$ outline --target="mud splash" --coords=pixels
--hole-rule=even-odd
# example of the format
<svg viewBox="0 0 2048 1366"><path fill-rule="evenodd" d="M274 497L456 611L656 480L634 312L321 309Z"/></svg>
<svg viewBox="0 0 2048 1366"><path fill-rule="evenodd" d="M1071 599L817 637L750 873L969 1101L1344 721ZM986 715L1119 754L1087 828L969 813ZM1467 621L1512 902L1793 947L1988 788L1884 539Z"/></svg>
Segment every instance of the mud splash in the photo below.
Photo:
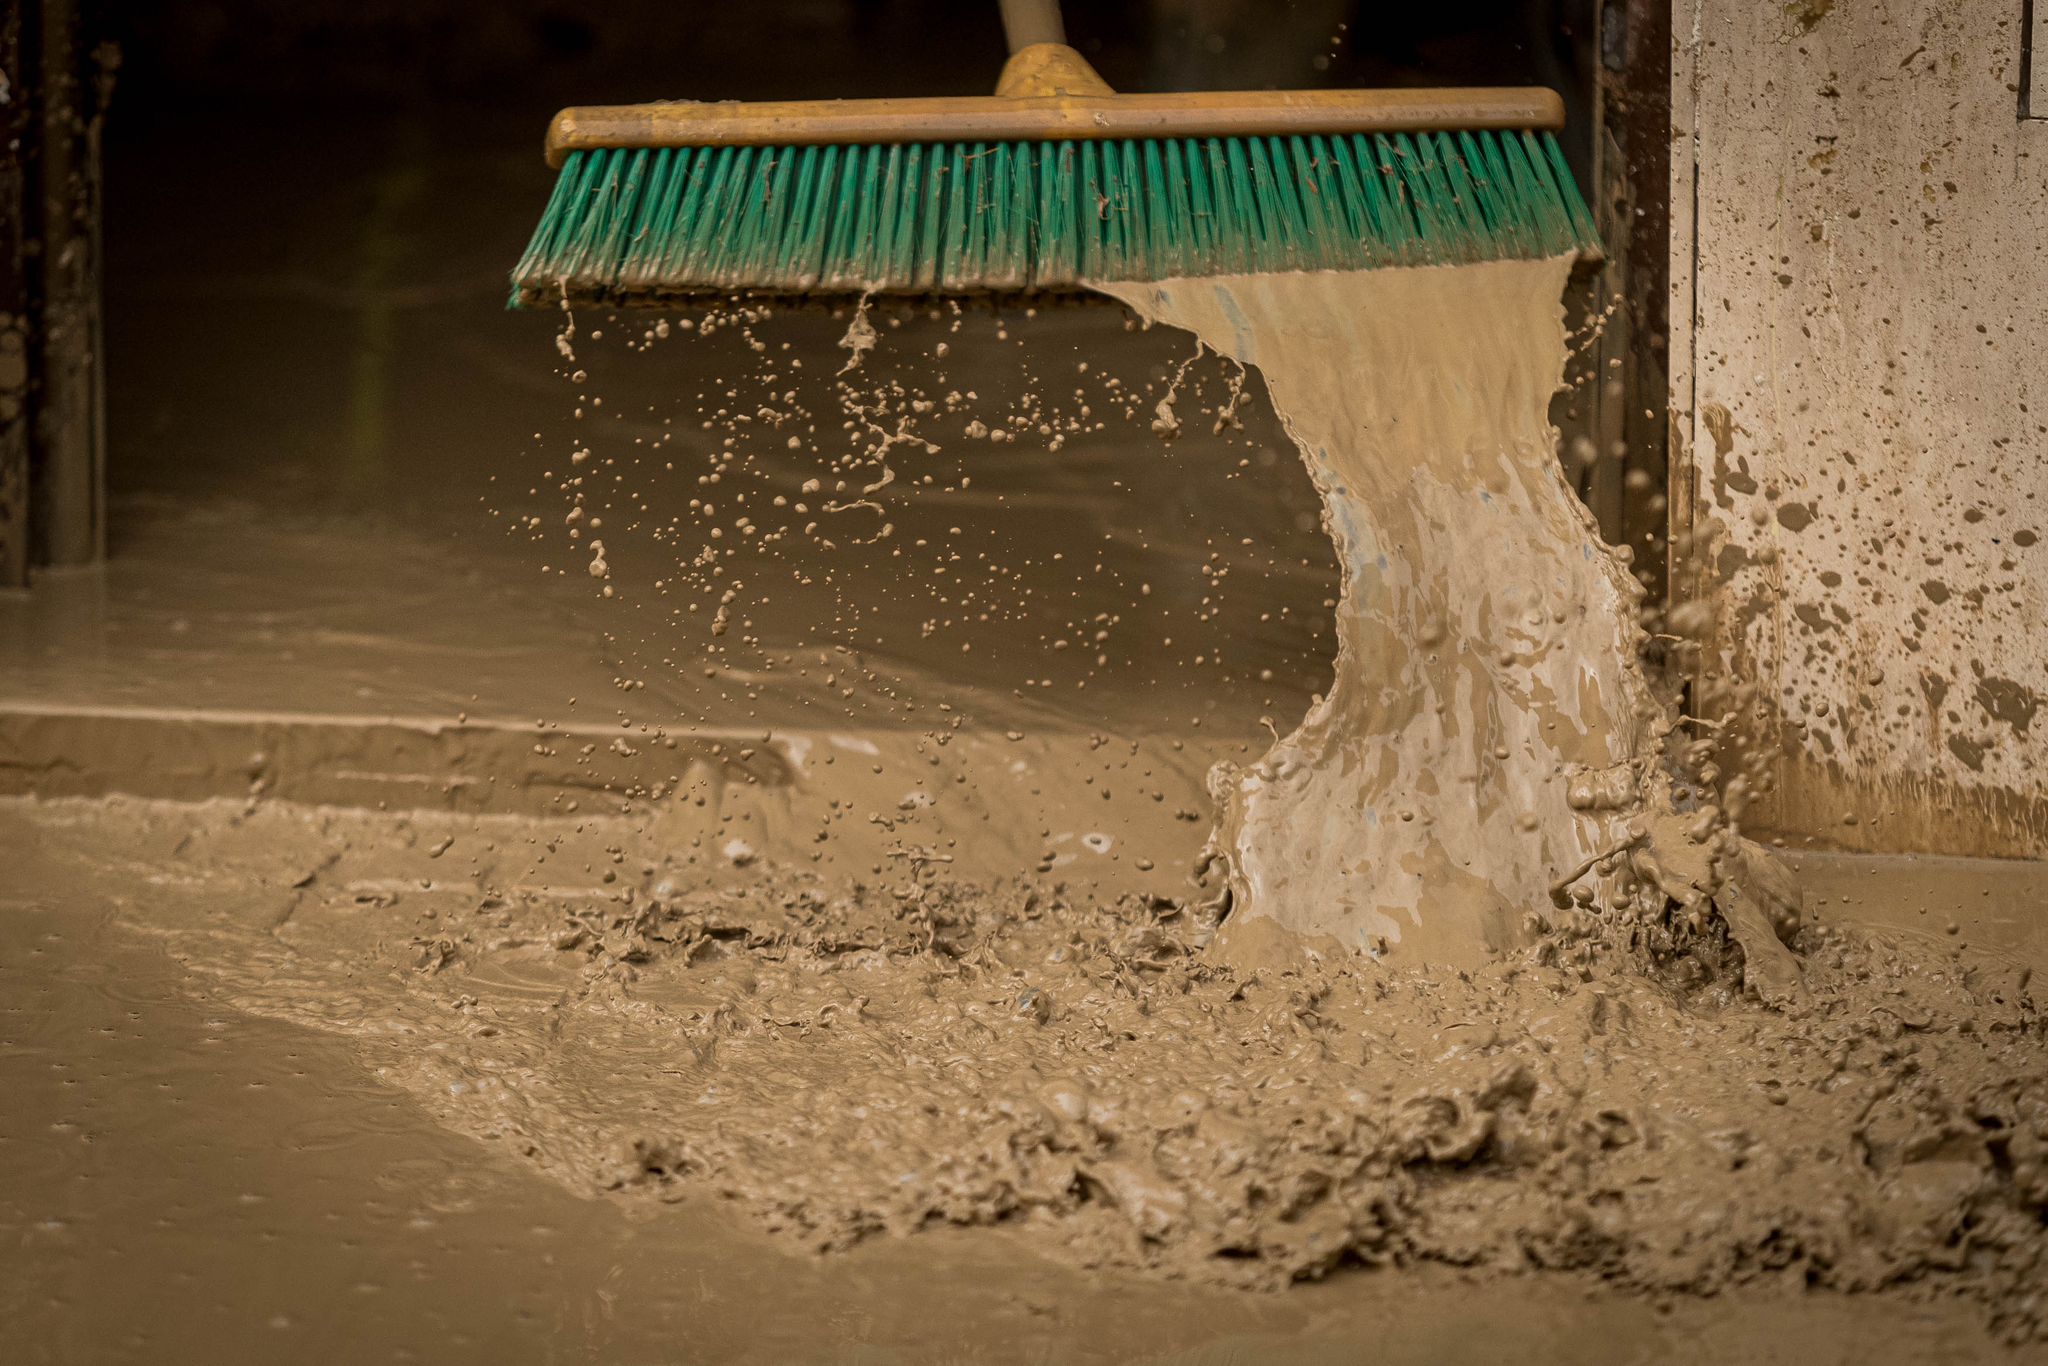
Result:
<svg viewBox="0 0 2048 1366"><path fill-rule="evenodd" d="M1753 1283L1972 1297L2011 1339L2039 1336L2048 1230L2048 1038L2023 965L1950 942L1889 941L1806 916L1782 926L1803 956L1793 965L1759 908L1790 904L1770 863L1736 842L1705 797L1665 767L1666 722L1634 659L1633 588L1558 478L1542 407L1558 375L1560 261L1454 271L1168 285L1140 303L1259 366L1322 486L1348 574L1339 683L1298 731L1225 785L1233 902L1149 890L1154 858L1104 862L1093 881L1007 875L1031 829L1096 829L995 801L945 827L953 802L899 796L848 819L847 787L677 780L585 820L525 822L311 810L264 802L184 816L136 843L117 804L54 811L38 857L166 939L215 1000L345 1037L367 1067L456 1130L581 1192L643 1204L716 1200L813 1251L942 1226L1004 1226L1055 1260L1262 1289L1355 1267L1457 1266L1473 1277L1572 1269L1645 1292L1709 1293ZM943 779L941 754L1006 754L1018 744L947 724L902 765ZM1098 784L1076 764L1075 805L1150 807L1172 824L1165 785ZM872 826L872 858L819 859L848 823ZM897 758L868 747L874 792L904 793Z"/></svg>
<svg viewBox="0 0 2048 1366"><path fill-rule="evenodd" d="M1478 1276L1573 1268L1640 1291L1708 1293L1746 1284L1970 1296L2013 1339L2042 1331L2038 1286L2048 1243L2048 1044L2023 965L1952 939L1920 943L1809 922L1801 932L1810 997L1794 1011L1766 1011L1729 988L1682 993L1648 979L1503 958L1472 972L1424 972L1341 953L1256 969L1211 961L1212 913L1157 898L1079 898L1048 879L972 885L933 859L857 885L762 861L715 878L661 850L660 829L617 818L568 824L314 811L280 804L167 816L114 803L51 807L39 830L39 866L165 939L213 1000L345 1037L368 1069L459 1132L582 1193L638 1201L721 1202L808 1250L947 1225L1002 1225L1053 1259L1266 1289L1356 1266L1452 1265Z"/></svg>
<svg viewBox="0 0 2048 1366"><path fill-rule="evenodd" d="M1150 319L1187 329L1216 351L1259 369L1324 501L1324 521L1343 566L1335 685L1259 763L1215 777L1223 807L1218 845L1228 861L1240 919L1268 918L1289 929L1412 961L1471 967L1531 941L1530 910L1545 906L1559 875L1629 845L1668 725L1638 664L1640 586L1606 546L1561 474L1547 405L1563 379L1565 258L1453 267L1195 279L1103 287Z"/></svg>

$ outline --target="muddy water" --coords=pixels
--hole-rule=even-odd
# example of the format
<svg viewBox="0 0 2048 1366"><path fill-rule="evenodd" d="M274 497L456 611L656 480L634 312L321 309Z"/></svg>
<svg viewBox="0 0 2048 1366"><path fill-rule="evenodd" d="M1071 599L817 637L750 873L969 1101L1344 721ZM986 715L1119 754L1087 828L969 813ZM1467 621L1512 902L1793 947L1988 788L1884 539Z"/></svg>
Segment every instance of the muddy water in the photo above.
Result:
<svg viewBox="0 0 2048 1366"><path fill-rule="evenodd" d="M984 923L814 908L781 877L746 878L636 925L598 876L637 837L633 825L116 803L0 804L0 845L17 856L0 910L0 1069L12 1101L0 1117L0 1311L34 1360L552 1360L588 1352L616 1360L1339 1361L1368 1341L1390 1361L1621 1361L1998 1360L1983 1296L1997 1189L1959 1196L1985 1121L1941 1127L1964 1075L2027 1037L1995 998L2025 955L2041 961L2037 879L2000 865L1837 862L1807 869L1816 900L1859 923L1840 960L1861 996L1793 1023L1742 1010L1681 1010L1655 992L1548 981L1527 1038L1486 1039L1494 982L1455 992L1398 974L1301 1003L1337 974L1200 979L1169 960L1170 928L1140 952L1099 950L1125 919L1055 905ZM1267 1283L1280 1250L1313 1258L1334 1209L1369 1209L1386 1275L1338 1274L1279 1296L1223 1288L1171 1222L1257 1172L1278 1233L1218 1263L1230 1279ZM1088 973L1032 962L1030 979L1059 994L1039 1022L995 956L1044 928ZM1719 1298L1643 1299L1624 1229L1684 1252L1663 1267ZM911 1238L865 1237L841 1256L807 1255L853 1208L892 1228L921 1202L939 1207ZM1577 1209L1594 1216L1570 1238L1507 1248L1493 1231ZM1143 1218L1199 1283L1116 1270L1144 1260ZM1014 1173L1057 1165L1088 1173L1051 1194ZM1364 1135L1381 1129L1400 1155L1355 1172ZM488 842L522 854L476 869L460 851ZM1855 1299L1809 1292L1814 1280L1891 1290ZM1494 1082L1526 1060L1536 1089ZM1184 1208L1168 1187L1207 1170ZM1207 1086L1191 1126L1179 1089ZM1003 1071L1022 1056L1039 1070L1034 1084ZM2007 1285L2007 1315L2032 1292Z"/></svg>
<svg viewBox="0 0 2048 1366"><path fill-rule="evenodd" d="M1343 567L1335 683L1302 723L1256 764L1217 777L1224 796L1220 835L1241 914L1413 962L1472 966L1529 940L1528 912L1544 905L1558 876L1626 843L1658 748L1660 713L1637 661L1639 585L1599 538L1592 517L1564 482L1547 413L1565 366L1564 258L1459 267L1228 277L1105 287L1149 318L1185 329L1222 354L1258 369L1324 500L1324 521Z"/></svg>
<svg viewBox="0 0 2048 1366"><path fill-rule="evenodd" d="M1262 738L1261 715L1295 716L1328 677L1335 566L1317 520L1317 498L1252 380L1169 329L1127 330L1122 306L1100 299L1039 309L961 310L875 301L866 316L879 341L846 371L853 310L710 310L659 322L583 317L563 326L565 407L577 415L550 429L537 490L493 489L493 505L535 563L605 608L626 675L645 696L579 697L580 714L612 700L641 720L658 694L695 693L710 723L750 713L803 725L945 725L962 716L992 730L1088 727L1130 736ZM1173 391L1188 419L1169 440L1148 431L1159 396ZM604 541L603 578L589 578L592 538ZM855 653L820 669L817 647ZM1215 422L1240 397L1232 424ZM804 711L776 703L800 693Z"/></svg>
<svg viewBox="0 0 2048 1366"><path fill-rule="evenodd" d="M1749 979L1761 947L1729 938L1717 872L1660 879L1643 807L1653 723L1627 649L1628 588L1556 483L1539 406L1556 374L1558 265L1539 262L1490 282L1457 271L1372 285L1415 317L1465 312L1468 329L1412 325L1426 375L1391 332L1363 347L1414 401L1381 404L1346 379L1357 320L1296 282L1237 283L1238 309L1299 316L1311 346L1256 320L1228 336L1189 290L1153 303L1259 362L1322 484L1348 575L1339 684L1273 757L1247 755L1224 795L1235 898L1165 877L1201 834L1175 811L1191 776L1101 737L1083 758L1024 733L1023 689L983 688L964 732L933 702L903 744L764 737L738 753L803 775L780 787L705 764L629 793L600 816L554 821L322 811L263 801L205 809L61 804L4 814L32 898L12 926L79 939L84 991L49 988L20 1038L41 1089L16 1151L34 1154L7 1207L23 1248L65 1225L50 1189L109 1233L23 1259L36 1324L161 1357L152 1318L235 1343L179 1300L119 1285L137 1191L200 1189L207 1202L137 1260L152 1287L184 1242L222 1231L209 1289L261 1255L254 1296L215 1290L234 1331L357 1333L419 1228L462 1223L425 1275L458 1288L466 1248L562 1270L561 1284L509 1281L546 1334L650 1359L690 1332L688 1355L769 1359L933 1355L997 1360L1351 1354L1366 1335L1394 1358L1700 1355L1707 1295L1749 1314L1737 1358L1874 1346L1893 1356L2037 1337L2048 1186L2048 1054L2025 963L1966 928L1871 932L1813 906L1787 933L1802 955L1777 993ZM305 1047L317 1090L369 1076L396 1137L277 1142L343 1195L310 1212L304 1187L242 1190L243 1147L158 1113L135 1058L177 1058L161 1087L236 1118L240 1088L305 1096L275 1060ZM467 1318L418 1294L382 1319L386 1339L419 1355L518 1350L495 1303ZM576 508L593 591L626 586L634 555L589 482ZM833 473L878 500L921 475L887 422ZM673 619L750 629L724 553L703 561ZM1623 952L1638 894L1706 921L1649 959ZM115 1183L64 1143L76 1080L95 1128L140 1154ZM326 1228L366 1256L362 1290L307 1244ZM280 1246L328 1286L281 1311ZM1012 600L969 620L993 631L1034 601L1020 562ZM1566 875L1624 834L1637 845L1577 886ZM259 1040L239 1063L206 1067L233 1027ZM156 939L157 957L106 937L100 915ZM78 1289L113 1282L112 1312L83 1320ZM100 990L128 992L131 1030L95 1011ZM75 1019L112 1033L85 1046L37 1021ZM1882 1293L1844 1313L1837 1298L1777 1299L1811 1289ZM362 1181L389 1168L395 1200L372 1207ZM153 1133L194 1156L153 1166ZM1347 803L1391 821L1330 821ZM272 1197L293 1213L249 1225ZM1518 555L1554 573L1511 576Z"/></svg>
<svg viewBox="0 0 2048 1366"><path fill-rule="evenodd" d="M528 1158L566 1180L655 1197L710 1190L801 1245L824 1251L940 1225L1001 1224L1069 1259L1252 1287L1279 1287L1353 1264L1588 1269L1646 1291L1716 1292L1764 1276L1869 1290L1945 1275L1977 1295L2003 1332L2033 1334L2040 1310L2023 1295L2042 1253L2040 1026L2018 969L1918 957L1798 923L1793 879L1736 838L1663 744L1672 725L1638 665L1637 588L1559 476L1546 407L1562 376L1564 259L1447 269L1170 282L1113 292L1260 373L1320 492L1344 581L1334 686L1263 760L1217 770L1229 898L1068 887L905 842L867 879L831 879L768 847L713 887L656 858L606 906L566 913L548 897L484 897L492 938L430 938L414 966L431 980L456 963L554 995L541 1051L506 1016L447 1056L394 1058L388 1070L436 1104L522 1138ZM917 414L967 415L958 395L840 383L851 447L798 492L893 532L886 495L918 449ZM245 980L252 1008L288 1011L320 990L273 996L281 963ZM1054 451L1087 413L1017 416ZM668 1082L624 1087L608 1069L653 1051ZM855 318L844 376L868 364L877 334ZM712 545L697 557L701 603L732 553ZM1180 430L1170 388L1153 430ZM351 1019L391 1007L351 995ZM730 629L727 588L710 629Z"/></svg>
<svg viewBox="0 0 2048 1366"><path fill-rule="evenodd" d="M644 1218L609 1201L582 1199L439 1124L410 1098L363 1068L347 1039L251 1015L201 990L157 938L117 928L111 908L146 892L139 861L162 867L193 813L132 806L99 831L116 839L94 873L37 860L15 865L0 906L0 1164L0 1313L11 1362L527 1362L1220 1361L1243 1356L1337 1361L1372 1321L1401 1324L1383 1341L1391 1361L1486 1360L1464 1341L1533 1327L1532 1360L1579 1361L1578 1336L1593 1330L1617 1363L1682 1338L1648 1309L1584 1287L1503 1299L1474 1311L1450 1275L1286 1301L1131 1282L1103 1296L1083 1276L982 1231L873 1247L858 1258L798 1258L705 1203ZM68 839L15 805L0 815L0 846L20 854L39 838ZM219 885L229 904L262 891Z"/></svg>
<svg viewBox="0 0 2048 1366"><path fill-rule="evenodd" d="M928 865L853 887L767 859L710 879L672 859L654 827L619 819L574 825L309 812L280 805L247 812L56 806L10 838L38 851L30 878L148 929L219 1008L337 1037L364 1071L445 1129L476 1140L475 1165L540 1173L571 1192L682 1220L719 1205L792 1253L918 1247L934 1230L980 1226L1026 1257L1107 1274L1102 1293L1137 1274L1265 1290L1354 1268L1453 1267L1500 1287L1533 1270L1573 1272L1654 1294L1806 1286L1967 1299L1973 1321L2019 1337L2037 1330L2048 1061L2024 963L1941 928L1930 940L1808 927L1808 1004L1782 1014L1713 991L1683 995L1627 973L1602 977L1515 961L1444 977L1341 959L1244 970L1206 960L1209 913L1171 901L1078 899L1048 880L969 886Z"/></svg>

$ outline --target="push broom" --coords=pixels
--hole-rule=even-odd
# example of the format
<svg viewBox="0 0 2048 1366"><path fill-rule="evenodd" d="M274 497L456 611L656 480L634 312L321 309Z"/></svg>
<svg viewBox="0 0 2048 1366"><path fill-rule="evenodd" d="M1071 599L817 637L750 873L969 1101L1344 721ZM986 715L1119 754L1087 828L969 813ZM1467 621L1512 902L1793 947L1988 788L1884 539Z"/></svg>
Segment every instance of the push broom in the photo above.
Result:
<svg viewBox="0 0 2048 1366"><path fill-rule="evenodd" d="M1099 282L1274 271L1347 270L1598 252L1597 235L1556 143L1563 101L1547 88L1372 89L1116 94L1065 40L1056 0L1001 0L1010 56L993 96L751 103L667 102L563 109L548 130L547 159L560 173L541 222L512 276L513 305L559 307L564 300L632 306L704 294L1035 291Z"/></svg>

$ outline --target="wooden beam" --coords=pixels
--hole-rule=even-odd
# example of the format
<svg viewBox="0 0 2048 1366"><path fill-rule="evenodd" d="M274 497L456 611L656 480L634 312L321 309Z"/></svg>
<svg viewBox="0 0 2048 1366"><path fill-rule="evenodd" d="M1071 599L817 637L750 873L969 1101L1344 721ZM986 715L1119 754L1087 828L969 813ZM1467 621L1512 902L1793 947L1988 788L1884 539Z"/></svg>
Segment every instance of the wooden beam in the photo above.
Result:
<svg viewBox="0 0 2048 1366"><path fill-rule="evenodd" d="M30 313L28 248L31 239L23 221L27 195L26 160L32 134L29 125L31 63L24 58L23 5L10 4L0 11L0 588L26 587L29 563L29 473L31 422L28 320Z"/></svg>
<svg viewBox="0 0 2048 1366"><path fill-rule="evenodd" d="M1671 119L1670 0L1601 0L1592 209L1609 254L1599 281L1600 308L1611 309L1596 354L1590 437L1598 451L1587 496L1605 533L1629 547L1654 602L1668 594L1666 512L1669 454L1670 123Z"/></svg>
<svg viewBox="0 0 2048 1366"><path fill-rule="evenodd" d="M1700 597L1701 552L1695 532L1697 497L1693 452L1698 430L1695 348L1696 339L1698 127L1699 74L1695 36L1700 24L1699 0L1671 0L1676 14L1669 43L1670 97L1668 211L1668 345L1670 423L1668 441L1668 599L1674 605Z"/></svg>
<svg viewBox="0 0 2048 1366"><path fill-rule="evenodd" d="M100 128L108 69L100 54L88 50L80 0L39 0L40 66L34 127L40 163L34 181L39 190L35 221L41 229L34 368L36 376L34 449L31 464L33 558L44 566L78 566L97 562L105 552L105 456L100 283Z"/></svg>

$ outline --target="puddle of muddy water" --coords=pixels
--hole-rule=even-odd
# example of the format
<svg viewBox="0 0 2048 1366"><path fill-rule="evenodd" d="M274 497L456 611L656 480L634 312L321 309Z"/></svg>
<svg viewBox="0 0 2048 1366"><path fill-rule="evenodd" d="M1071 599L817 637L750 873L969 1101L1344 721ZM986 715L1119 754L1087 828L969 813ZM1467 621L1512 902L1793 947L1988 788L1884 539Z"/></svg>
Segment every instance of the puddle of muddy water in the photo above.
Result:
<svg viewBox="0 0 2048 1366"><path fill-rule="evenodd" d="M45 807L0 803L0 843L13 861L0 922L0 1304L15 1359L26 1361L612 1361L1337 1362L1490 1362L1747 1361L2003 1359L1972 1305L1803 1294L1779 1284L1750 1285L1713 1302L1620 1295L1574 1275L1480 1278L1445 1267L1343 1273L1280 1297L1057 1265L1006 1230L933 1230L821 1259L759 1234L713 1202L595 1199L542 1176L505 1141L465 1136L422 1095L379 1075L368 1033L400 1026L392 1014L314 1029L236 1007L256 992L217 970L291 902L293 870L310 846L260 817L251 842L273 853L217 881L173 852L231 837L233 810L123 803ZM411 969L360 958L327 987L384 998ZM431 865L415 854L398 885L349 894L433 903ZM484 967L456 992L509 1004L536 988ZM402 850L413 837L390 817L372 844ZM572 827L534 826L575 856ZM399 1049L442 1046L448 1036L422 1032Z"/></svg>

